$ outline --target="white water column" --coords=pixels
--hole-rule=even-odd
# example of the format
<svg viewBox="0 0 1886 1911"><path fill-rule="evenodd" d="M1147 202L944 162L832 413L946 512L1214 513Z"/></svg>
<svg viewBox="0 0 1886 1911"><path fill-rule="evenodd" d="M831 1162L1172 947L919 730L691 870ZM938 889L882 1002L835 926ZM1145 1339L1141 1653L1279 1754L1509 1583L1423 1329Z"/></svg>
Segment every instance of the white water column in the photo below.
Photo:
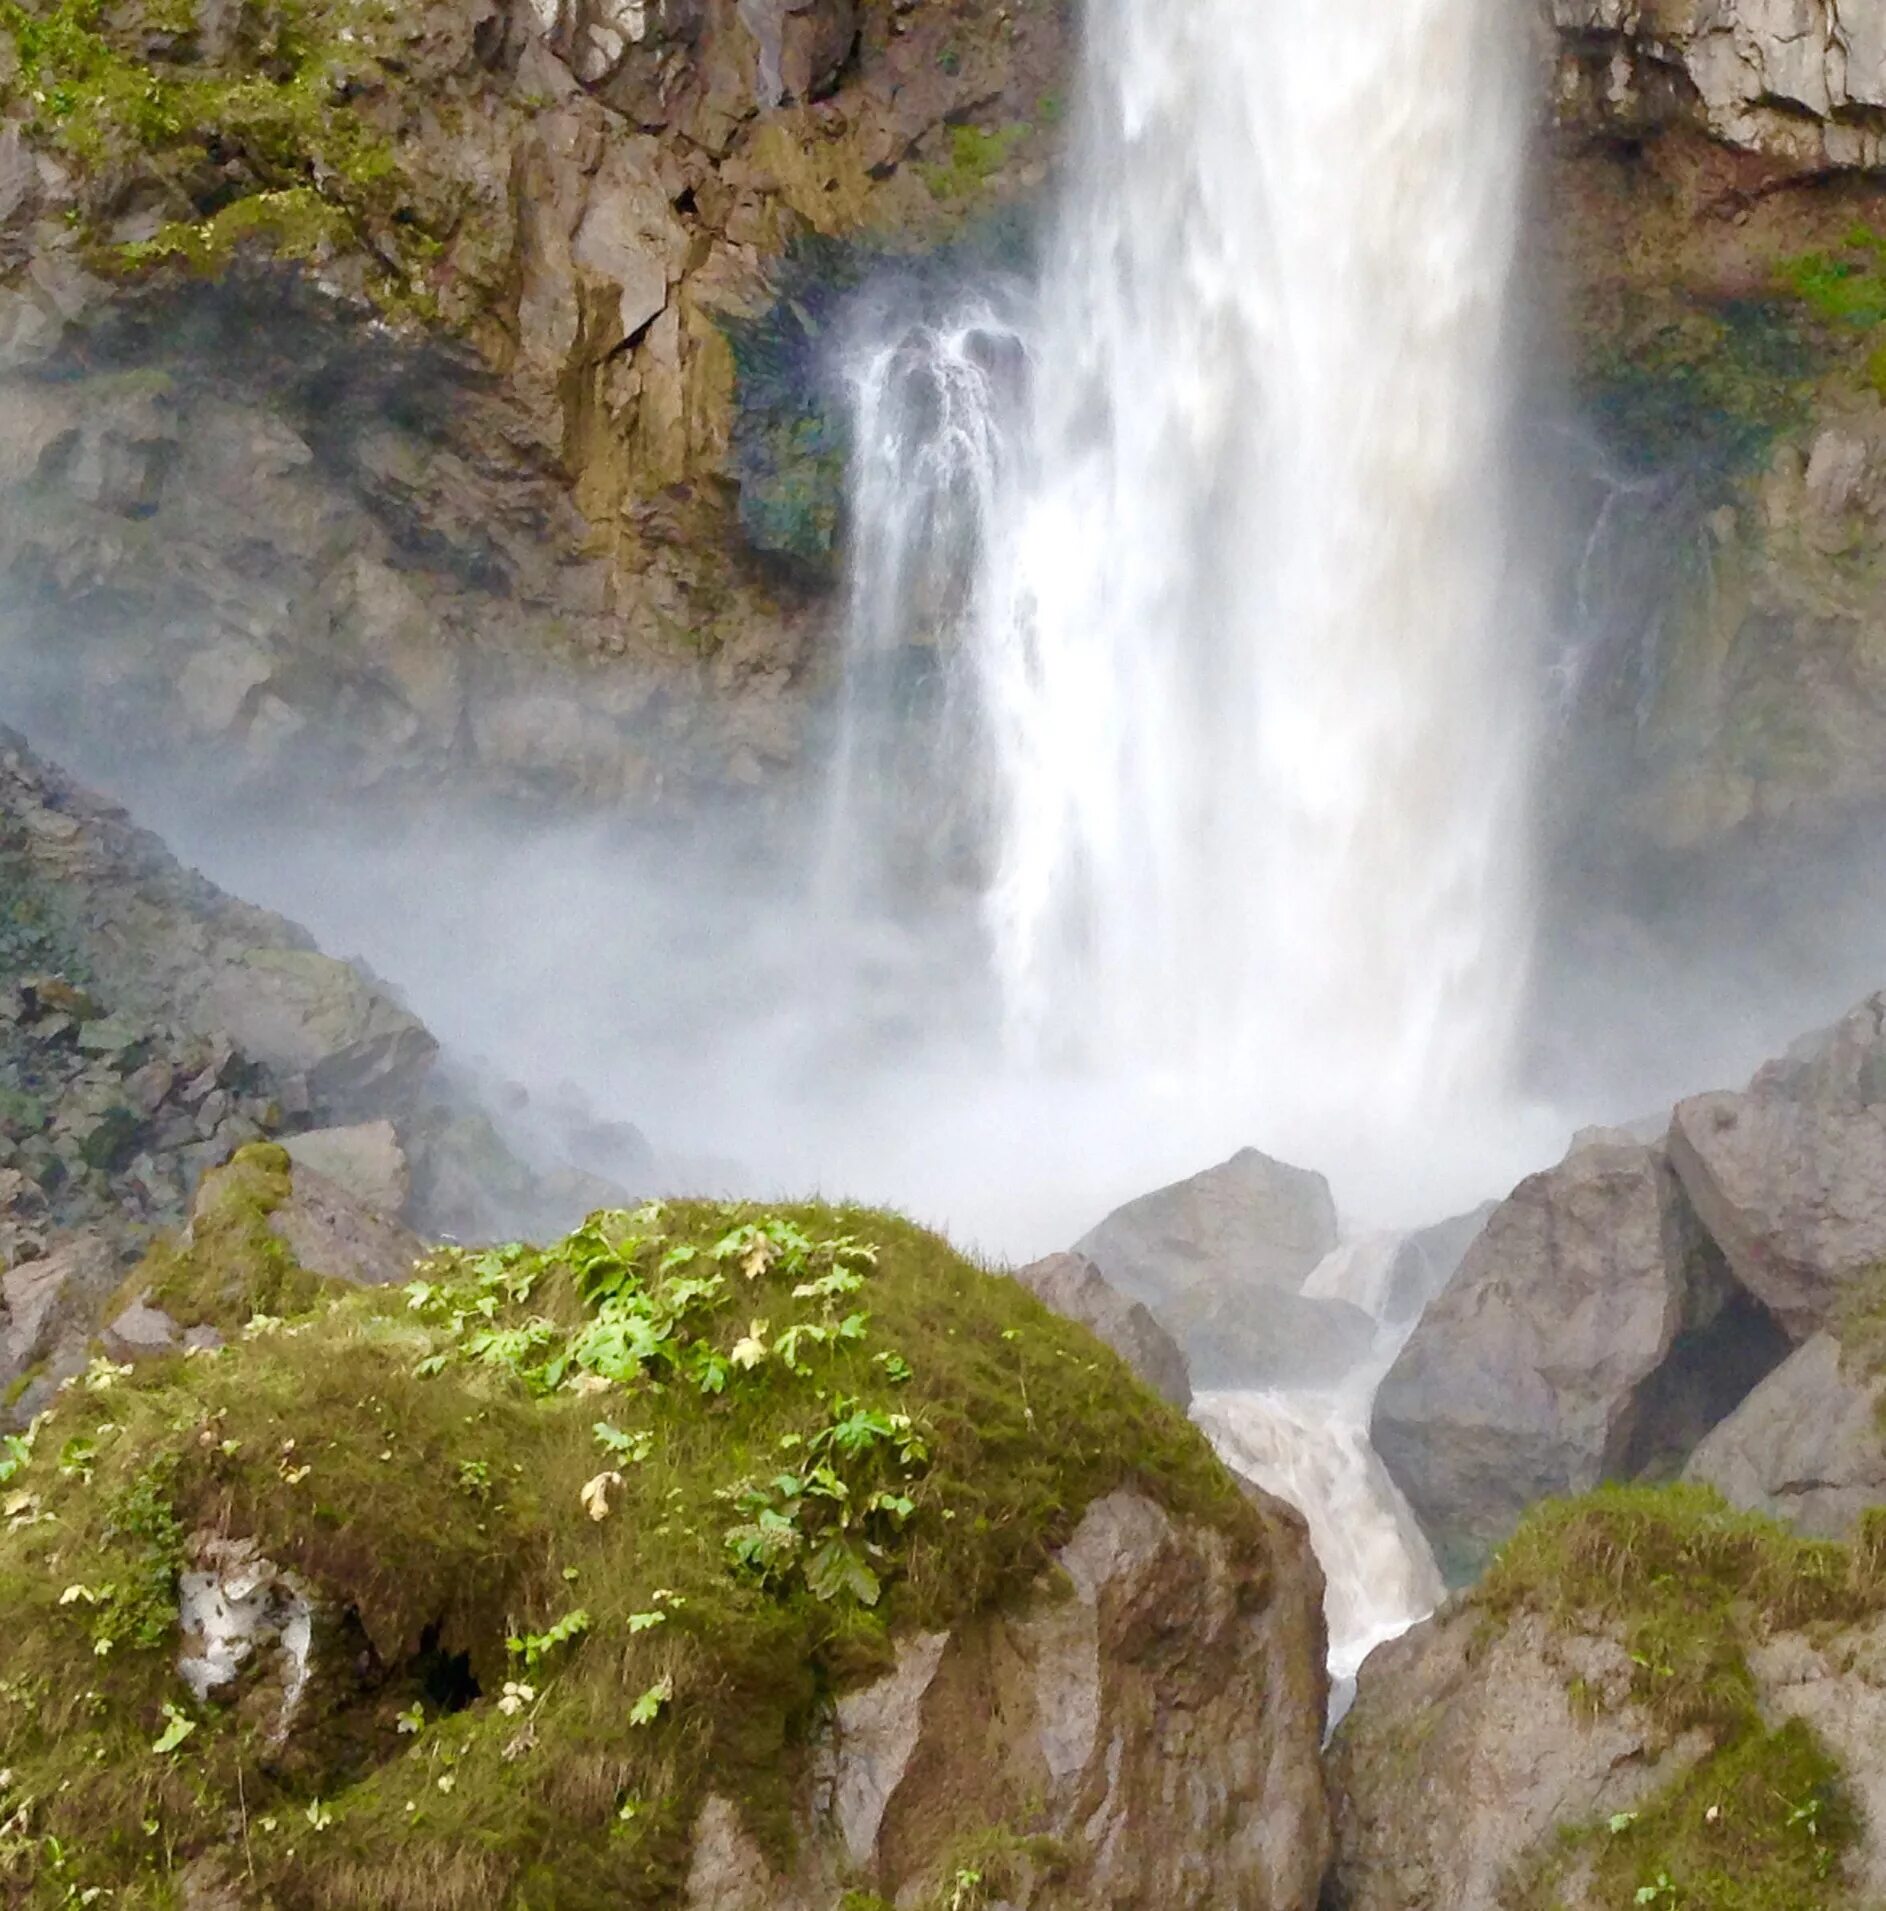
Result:
<svg viewBox="0 0 1886 1911"><path fill-rule="evenodd" d="M1515 10L1501 0L1324 0L1089 0L1080 124L1030 347L1030 409L1012 502L995 514L966 631L986 738L996 848L985 913L1013 1051L1051 1066L1152 1072L1276 1132L1292 1111L1394 1122L1489 1097L1498 1085L1527 956L1523 855L1528 655L1510 591L1504 318L1515 247L1522 135Z"/></svg>

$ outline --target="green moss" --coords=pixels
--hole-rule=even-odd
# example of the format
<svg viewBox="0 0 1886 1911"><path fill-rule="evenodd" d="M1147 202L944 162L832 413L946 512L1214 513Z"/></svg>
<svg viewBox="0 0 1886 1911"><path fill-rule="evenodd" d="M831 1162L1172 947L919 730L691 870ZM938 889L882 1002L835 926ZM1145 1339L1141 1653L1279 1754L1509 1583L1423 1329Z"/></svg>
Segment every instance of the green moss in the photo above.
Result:
<svg viewBox="0 0 1886 1911"><path fill-rule="evenodd" d="M1805 416L1815 370L1814 353L1794 314L1782 300L1743 300L1710 303L1670 302L1630 313L1613 335L1590 349L1580 375L1581 398L1619 453L1646 469L1687 461L1728 477L1759 462L1778 435Z"/></svg>
<svg viewBox="0 0 1886 1911"><path fill-rule="evenodd" d="M947 157L939 162L919 166L917 171L935 199L953 205L976 198L992 178L1005 167L1032 130L1028 125L1018 123L990 129L968 124L950 126L946 129Z"/></svg>
<svg viewBox="0 0 1886 1911"><path fill-rule="evenodd" d="M1128 1482L1226 1532L1262 1588L1267 1529L1197 1433L1082 1331L897 1217L846 1209L760 1210L689 1204L600 1217L554 1248L442 1254L406 1292L315 1293L295 1319L259 1319L225 1352L95 1374L63 1397L14 1476L0 1548L0 1758L30 1836L10 1849L12 1902L53 1905L94 1887L154 1905L193 1856L222 1850L240 1818L259 1897L286 1907L613 1906L672 1902L705 1787L735 1795L757 1836L782 1849L801 1750L836 1690L885 1666L899 1630L946 1626L1028 1589L1093 1498ZM191 1707L174 1671L174 1636L145 1623L182 1536L204 1528L246 1536L311 1582L363 1640L322 1699L325 1723L283 1754L257 1705ZM286 1170L277 1150L239 1155L190 1249L213 1300L271 1290L274 1254L257 1232ZM138 1622L98 1654L104 1588L134 1587ZM125 1517L136 1492L170 1521ZM244 1284L232 1273L245 1241L257 1256ZM160 1752L174 1725L177 1707L196 1728Z"/></svg>
<svg viewBox="0 0 1886 1911"><path fill-rule="evenodd" d="M1836 1764L1806 1724L1793 1720L1774 1732L1752 1730L1705 1758L1639 1810L1568 1832L1554 1856L1518 1894L1516 1911L1558 1911L1567 1877L1581 1880L1580 1904L1659 1907L1663 1911L1829 1911L1850 1901L1838 1868L1857 1840L1860 1826Z"/></svg>
<svg viewBox="0 0 1886 1911"><path fill-rule="evenodd" d="M208 1325L233 1333L257 1317L272 1318L306 1312L328 1285L299 1267L289 1249L269 1228L269 1216L288 1199L292 1187L290 1158L278 1145L260 1143L241 1148L227 1165L207 1176L197 1199L188 1241L159 1243L132 1274L124 1287L127 1300L144 1293L182 1326Z"/></svg>
<svg viewBox="0 0 1886 1911"><path fill-rule="evenodd" d="M1616 1627L1633 1659L1635 1695L1673 1732L1694 1725L1734 1730L1750 1717L1753 1690L1741 1643L1754 1630L1830 1621L1853 1621L1886 1607L1886 1585L1869 1550L1800 1538L1770 1519L1734 1511L1713 1489L1684 1485L1653 1487L1616 1485L1577 1500L1547 1502L1529 1514L1472 1597L1496 1621L1524 1608L1543 1612L1561 1622Z"/></svg>
<svg viewBox="0 0 1886 1911"><path fill-rule="evenodd" d="M1612 1486L1580 1500L1548 1503L1530 1514L1472 1598L1495 1624L1522 1610L1542 1612L1566 1628L1610 1631L1620 1638L1633 1661L1633 1693L1670 1736L1700 1728L1712 1745L1701 1761L1656 1794L1639 1812L1567 1832L1562 1847L1512 1894L1516 1911L1554 1911L1567 1880L1585 1881L1578 1903L1668 1905L1672 1911L1828 1911L1848 1902L1838 1867L1859 1833L1836 1763L1803 1724L1770 1731L1758 1713L1746 1643L1776 1629L1855 1624L1886 1608L1886 1519L1871 1521L1855 1546L1802 1540L1771 1520L1736 1512L1708 1488Z"/></svg>
<svg viewBox="0 0 1886 1911"><path fill-rule="evenodd" d="M1834 252L1815 252L1784 261L1777 270L1777 281L1804 304L1824 324L1871 331L1886 322L1886 238L1861 224L1850 229L1841 248Z"/></svg>
<svg viewBox="0 0 1886 1911"><path fill-rule="evenodd" d="M378 57L393 17L369 0L287 0L246 15L238 49L224 65L153 54L154 35L193 38L190 9L138 0L0 0L0 27L17 52L16 94L29 112L28 130L88 176L107 181L131 169L155 173L197 216L170 222L148 241L93 249L100 267L139 272L179 260L199 270L220 269L245 242L298 259L348 252L366 263L370 287L384 304L404 309L425 300L422 275L440 249L416 184L403 170L395 144L362 113L357 98L380 84Z"/></svg>

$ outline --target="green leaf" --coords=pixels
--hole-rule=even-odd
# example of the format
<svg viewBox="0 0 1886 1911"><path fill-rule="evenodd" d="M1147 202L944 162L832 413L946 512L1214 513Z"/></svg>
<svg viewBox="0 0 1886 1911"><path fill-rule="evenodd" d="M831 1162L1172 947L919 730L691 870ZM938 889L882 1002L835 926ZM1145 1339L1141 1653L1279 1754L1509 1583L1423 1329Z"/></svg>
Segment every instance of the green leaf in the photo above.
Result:
<svg viewBox="0 0 1886 1911"><path fill-rule="evenodd" d="M876 1575L852 1546L842 1538L834 1537L818 1548L805 1563L806 1586L820 1602L829 1602L847 1593L865 1607L876 1607L882 1588Z"/></svg>
<svg viewBox="0 0 1886 1911"><path fill-rule="evenodd" d="M670 1673L643 1692L630 1707L629 1724L638 1727L653 1723L674 1696L674 1678Z"/></svg>
<svg viewBox="0 0 1886 1911"><path fill-rule="evenodd" d="M175 1751L197 1731L197 1723L173 1703L166 1701L161 1708L167 1722L163 1731L153 1743L151 1749L156 1754L165 1755Z"/></svg>

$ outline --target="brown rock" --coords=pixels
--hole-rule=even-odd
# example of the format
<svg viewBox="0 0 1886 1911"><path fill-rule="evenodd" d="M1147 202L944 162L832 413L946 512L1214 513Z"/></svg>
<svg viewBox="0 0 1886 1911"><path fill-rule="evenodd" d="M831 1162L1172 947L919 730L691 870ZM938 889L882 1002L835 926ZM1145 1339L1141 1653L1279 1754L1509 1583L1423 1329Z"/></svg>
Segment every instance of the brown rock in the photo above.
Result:
<svg viewBox="0 0 1886 1911"><path fill-rule="evenodd" d="M1092 1262L1077 1254L1057 1254L1016 1271L1014 1278L1055 1311L1087 1327L1112 1349L1156 1392L1182 1410L1191 1406L1192 1393L1185 1357L1174 1340L1144 1306L1127 1300L1110 1285Z"/></svg>

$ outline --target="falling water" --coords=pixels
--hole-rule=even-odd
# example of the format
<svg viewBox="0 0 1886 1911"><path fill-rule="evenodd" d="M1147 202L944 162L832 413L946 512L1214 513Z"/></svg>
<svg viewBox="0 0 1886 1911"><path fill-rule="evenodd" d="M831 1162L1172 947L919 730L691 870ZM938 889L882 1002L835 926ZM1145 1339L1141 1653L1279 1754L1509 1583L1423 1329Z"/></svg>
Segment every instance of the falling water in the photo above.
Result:
<svg viewBox="0 0 1886 1911"><path fill-rule="evenodd" d="M856 420L854 681L918 644L947 650L952 720L920 741L936 787L974 793L973 867L1010 1058L1065 1071L1156 1076L1273 1135L1333 1117L1387 1127L1494 1092L1527 956L1522 857L1526 652L1515 633L1505 531L1503 319L1515 240L1522 131L1510 9L1496 0L1331 0L1310 18L1273 0L1090 0L1081 121L1056 234L1019 341L981 313L951 326L902 329L868 355ZM974 526L975 560L953 600L912 610L885 586L911 576L911 531ZM900 788L880 767L860 784L857 730L841 755L840 837L865 865L885 831L859 790Z"/></svg>

